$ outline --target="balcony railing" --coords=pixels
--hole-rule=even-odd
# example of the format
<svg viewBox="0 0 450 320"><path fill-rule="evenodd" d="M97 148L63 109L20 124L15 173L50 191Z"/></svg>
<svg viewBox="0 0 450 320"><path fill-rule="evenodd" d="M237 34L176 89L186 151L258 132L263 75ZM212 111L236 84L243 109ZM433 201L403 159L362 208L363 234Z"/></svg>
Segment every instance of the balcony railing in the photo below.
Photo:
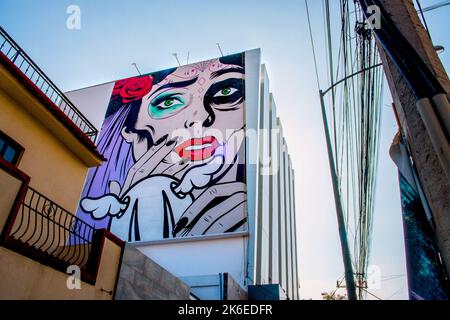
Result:
<svg viewBox="0 0 450 320"><path fill-rule="evenodd" d="M0 50L28 79L34 83L37 88L44 94L92 141L95 142L98 132L97 130L72 103L30 58L6 32L3 28L0 27Z"/></svg>
<svg viewBox="0 0 450 320"><path fill-rule="evenodd" d="M29 186L16 215L9 223L4 236L4 243L15 251L50 265L65 272L70 265L75 265L89 275L95 268L98 243L97 231L92 227Z"/></svg>

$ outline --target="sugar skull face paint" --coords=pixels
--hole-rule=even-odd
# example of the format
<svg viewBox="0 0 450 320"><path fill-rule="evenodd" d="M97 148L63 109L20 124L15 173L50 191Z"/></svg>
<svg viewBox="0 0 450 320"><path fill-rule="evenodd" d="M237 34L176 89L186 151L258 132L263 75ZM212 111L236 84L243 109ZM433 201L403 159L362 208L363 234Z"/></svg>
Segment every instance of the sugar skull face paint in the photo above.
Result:
<svg viewBox="0 0 450 320"><path fill-rule="evenodd" d="M136 125L138 130L148 130L153 136L156 141L165 136L176 138L176 133L184 130L184 135L179 137L178 146L182 146L183 150L177 150L178 156L189 161L202 161L214 155L218 146L225 146L232 133L243 128L244 84L244 69L238 66L222 64L218 59L199 66L187 66L179 68L151 90L143 99L143 106L148 104L148 108L141 107ZM227 148L227 152L231 152L232 148ZM240 147L232 149L236 150Z"/></svg>

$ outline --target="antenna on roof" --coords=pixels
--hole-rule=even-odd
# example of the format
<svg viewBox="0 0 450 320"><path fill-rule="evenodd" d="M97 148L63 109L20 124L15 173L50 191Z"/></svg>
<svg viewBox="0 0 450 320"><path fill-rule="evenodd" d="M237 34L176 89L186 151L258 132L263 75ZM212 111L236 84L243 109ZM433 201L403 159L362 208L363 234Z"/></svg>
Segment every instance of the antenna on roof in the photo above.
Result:
<svg viewBox="0 0 450 320"><path fill-rule="evenodd" d="M219 50L222 57L223 57L223 52L222 51L219 43L216 43L217 46Z"/></svg>
<svg viewBox="0 0 450 320"><path fill-rule="evenodd" d="M139 74L140 76L141 74L141 73L139 69L138 68L136 63L134 63L130 64L133 65L136 69Z"/></svg>
<svg viewBox="0 0 450 320"><path fill-rule="evenodd" d="M177 56L177 53L173 53L173 55L176 59L179 66L181 66L180 62Z"/></svg>
<svg viewBox="0 0 450 320"><path fill-rule="evenodd" d="M187 63L185 64L189 64L189 59L190 53L188 50L187 59Z"/></svg>

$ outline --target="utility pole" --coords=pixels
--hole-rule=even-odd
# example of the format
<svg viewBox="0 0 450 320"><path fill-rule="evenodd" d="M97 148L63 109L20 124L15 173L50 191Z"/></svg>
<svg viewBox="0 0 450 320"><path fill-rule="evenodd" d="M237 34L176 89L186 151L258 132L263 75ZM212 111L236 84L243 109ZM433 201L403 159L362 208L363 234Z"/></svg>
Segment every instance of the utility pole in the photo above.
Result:
<svg viewBox="0 0 450 320"><path fill-rule="evenodd" d="M347 236L344 217L344 213L341 200L341 196L339 191L338 178L336 173L335 160L333 155L330 132L329 131L325 107L324 97L325 93L320 90L319 94L320 96L322 117L324 126L327 150L332 181L334 196L337 218L339 234L345 274L345 279L347 294L349 300L357 300L356 289L350 251Z"/></svg>
<svg viewBox="0 0 450 320"><path fill-rule="evenodd" d="M430 38L422 24L411 0L358 0L364 12L369 16L368 7L374 5L381 7L381 29L374 30L388 83L394 100L396 111L399 116L403 133L408 139L412 157L433 216L435 237L447 275L450 276L450 213L449 144L449 130L450 122L448 117L450 110L450 81ZM396 28L400 35L393 35ZM412 60L419 63L410 63ZM406 40L406 45L401 41Z"/></svg>

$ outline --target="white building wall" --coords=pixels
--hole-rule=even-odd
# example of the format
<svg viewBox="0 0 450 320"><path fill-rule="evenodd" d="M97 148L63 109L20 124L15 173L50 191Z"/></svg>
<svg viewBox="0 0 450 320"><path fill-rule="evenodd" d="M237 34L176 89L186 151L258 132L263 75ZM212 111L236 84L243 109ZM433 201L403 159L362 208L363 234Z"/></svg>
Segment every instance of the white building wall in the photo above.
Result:
<svg viewBox="0 0 450 320"><path fill-rule="evenodd" d="M103 123L106 112L111 96L115 81L107 83L64 93L68 98L81 112L95 127L99 132Z"/></svg>
<svg viewBox="0 0 450 320"><path fill-rule="evenodd" d="M269 256L270 252L269 241L270 225L269 221L270 211L270 179L268 169L270 165L270 100L269 81L266 68L263 64L261 71L261 89L260 112L260 135L259 133L260 142L259 184L258 186L259 200L259 211L258 226L260 246L258 248L258 267L257 278L259 284L269 284Z"/></svg>
<svg viewBox="0 0 450 320"><path fill-rule="evenodd" d="M294 282L295 288L294 299L298 300L300 299L299 290L299 281L298 276L299 278L298 269L298 247L297 238L298 240L297 234L296 203L297 202L293 201L293 223L292 223L294 231L293 233L294 237L293 242L294 250L293 254L294 268ZM292 170L292 192L295 196L295 170Z"/></svg>
<svg viewBox="0 0 450 320"><path fill-rule="evenodd" d="M246 234L234 234L227 237L198 237L194 239L179 240L175 239L168 240L138 243L134 244L137 249L177 277L186 277L212 275L217 275L221 273L228 272L243 288L245 279L247 238Z"/></svg>
<svg viewBox="0 0 450 320"><path fill-rule="evenodd" d="M295 232L294 225L294 213L293 204L295 200L294 198L293 185L293 173L291 157L289 155L289 167L290 167L289 171L290 179L289 177L290 191L290 210L289 229L290 251L289 253L290 257L290 262L291 282L290 280L291 286L291 294L290 298L295 300L296 295L295 272L294 264L295 264L295 240L294 230Z"/></svg>
<svg viewBox="0 0 450 320"><path fill-rule="evenodd" d="M291 279L292 275L291 264L291 248L290 225L290 217L291 213L290 206L290 174L289 157L288 148L285 140L284 139L285 149L284 153L285 171L285 176L284 180L285 188L285 237L286 247L285 251L286 257L286 264L285 269L287 280L286 284L286 288L287 296L291 299L292 289L292 283Z"/></svg>
<svg viewBox="0 0 450 320"><path fill-rule="evenodd" d="M270 196L271 204L270 211L271 209L270 219L271 223L270 230L270 239L271 243L270 247L271 251L270 255L270 283L275 284L279 283L279 205L279 193L278 189L279 179L278 180L279 167L280 137L277 123L276 110L276 105L272 95L270 96L271 105L270 103L271 132L270 143L271 155L271 165L272 173L270 177Z"/></svg>
<svg viewBox="0 0 450 320"><path fill-rule="evenodd" d="M286 210L285 193L285 182L284 184L285 169L284 152L285 148L283 135L283 131L281 123L279 119L277 119L278 127L280 131L279 146L280 146L279 159L280 171L279 169L278 176L279 184L278 184L280 204L279 209L279 274L280 284L283 289L286 290L287 275L286 270L286 237L285 239L286 232L285 227L286 223L285 214Z"/></svg>
<svg viewBox="0 0 450 320"><path fill-rule="evenodd" d="M246 70L245 85L246 96L245 107L245 122L247 130L246 153L247 199L247 210L249 234L248 241L247 264L247 275L246 284L252 285L257 283L256 278L257 268L257 257L258 239L259 231L257 227L257 222L259 207L259 196L258 192L259 176L258 163L259 165L259 128L260 110L259 106L260 100L260 85L261 63L261 51L258 49L245 52L245 66Z"/></svg>

